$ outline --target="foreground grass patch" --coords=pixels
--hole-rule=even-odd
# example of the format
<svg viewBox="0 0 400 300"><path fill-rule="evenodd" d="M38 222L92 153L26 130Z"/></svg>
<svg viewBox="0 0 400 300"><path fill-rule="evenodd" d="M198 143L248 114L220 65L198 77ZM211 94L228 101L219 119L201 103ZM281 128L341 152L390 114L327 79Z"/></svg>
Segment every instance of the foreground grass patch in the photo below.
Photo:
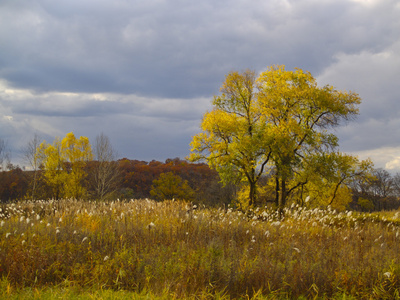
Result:
<svg viewBox="0 0 400 300"><path fill-rule="evenodd" d="M95 293L105 293L98 299L106 299L108 292L123 298L126 292L129 297L158 297L181 298L218 297L226 299L257 297L261 299L288 298L335 298L339 295L348 295L358 298L383 298L392 299L400 296L400 240L399 213L388 213L384 216L336 212L328 210L307 210L294 207L285 211L285 220L279 220L277 215L270 211L255 211L247 214L229 209L199 209L183 202L139 200L124 202L89 202L69 200L51 201L23 202L1 206L0 249L0 274L3 278L3 293L9 289L34 295L35 291L46 293L70 292L85 291L78 297L85 297L86 291L90 291L87 297L97 297ZM73 288L64 289L69 282Z"/></svg>

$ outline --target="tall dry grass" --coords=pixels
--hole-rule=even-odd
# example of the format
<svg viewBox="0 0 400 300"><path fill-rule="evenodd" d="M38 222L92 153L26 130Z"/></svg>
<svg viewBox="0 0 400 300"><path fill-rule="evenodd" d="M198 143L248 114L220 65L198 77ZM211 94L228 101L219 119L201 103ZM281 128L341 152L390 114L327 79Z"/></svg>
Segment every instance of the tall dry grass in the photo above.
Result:
<svg viewBox="0 0 400 300"><path fill-rule="evenodd" d="M400 284L400 214L393 212L383 215L340 213L330 210L310 210L294 207L286 209L284 219L280 220L275 212L264 210L251 211L245 214L235 210L196 208L189 203L168 201L158 202L147 200L101 202L88 202L72 200L21 202L1 206L0 249L0 275L14 287L42 287L62 284L90 288L136 291L151 291L155 296L168 294L183 298L214 294L223 295L229 298L251 297L255 294L292 298L301 297L334 297L338 295L349 295L362 299L378 298L387 299L399 298Z"/></svg>

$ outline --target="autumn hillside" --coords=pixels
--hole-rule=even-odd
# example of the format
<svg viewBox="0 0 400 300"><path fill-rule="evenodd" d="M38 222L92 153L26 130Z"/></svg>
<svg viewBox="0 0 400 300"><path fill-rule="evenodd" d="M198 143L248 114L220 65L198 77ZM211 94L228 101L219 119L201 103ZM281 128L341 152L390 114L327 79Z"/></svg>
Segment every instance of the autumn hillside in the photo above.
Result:
<svg viewBox="0 0 400 300"><path fill-rule="evenodd" d="M172 172L188 182L191 188L196 192L192 200L205 204L212 205L228 204L232 198L232 187L223 187L216 172L210 169L206 164L198 163L190 163L184 160L178 158L172 159L168 159L164 162L154 161L149 162L134 160L124 158L118 160L118 177L112 189L109 199L129 199L152 198L150 192L153 181L159 178L160 174L165 173ZM0 172L0 199L4 202L19 200L31 197L32 184L34 173L33 171L24 171L18 167L14 167L10 170ZM38 180L35 197L37 199L49 199L53 198L51 191L42 175L44 171L38 170ZM87 162L85 169L89 176L84 182L88 189L88 193L85 199L96 199L90 195L93 191L91 183L93 179L90 175L92 170L99 163L95 161Z"/></svg>

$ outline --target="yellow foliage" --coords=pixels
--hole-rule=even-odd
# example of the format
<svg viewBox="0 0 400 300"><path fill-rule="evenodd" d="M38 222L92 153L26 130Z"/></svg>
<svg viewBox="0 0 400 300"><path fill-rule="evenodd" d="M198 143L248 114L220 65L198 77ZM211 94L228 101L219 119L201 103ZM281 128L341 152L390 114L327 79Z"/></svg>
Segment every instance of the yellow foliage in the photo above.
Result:
<svg viewBox="0 0 400 300"><path fill-rule="evenodd" d="M159 178L154 180L150 192L151 196L158 200L168 200L177 199L184 200L182 199L188 200L192 200L194 197L194 192L192 188L191 188L186 180L185 181L179 176L171 172L167 172L169 173L164 173L160 174Z"/></svg>
<svg viewBox="0 0 400 300"><path fill-rule="evenodd" d="M245 184L237 193L237 205L240 209L245 210L249 209L251 207L250 203L249 192L249 187L246 185Z"/></svg>
<svg viewBox="0 0 400 300"><path fill-rule="evenodd" d="M83 169L87 161L93 158L90 144L87 137L81 137L77 139L72 132L66 135L66 137L61 140L57 137L52 144L42 143L37 151L42 159L45 171L44 175L49 186L53 187L53 194L55 198L65 197L68 198L80 198L84 196L86 191L82 185L82 180L87 176Z"/></svg>
<svg viewBox="0 0 400 300"><path fill-rule="evenodd" d="M350 188L344 185L339 187L337 194L334 200L331 204L331 207L337 210L342 211L346 210L348 208L348 204L352 201L352 193Z"/></svg>
<svg viewBox="0 0 400 300"><path fill-rule="evenodd" d="M308 180L307 176L312 173L308 164L309 157L318 156L322 153L328 154L338 146L338 140L336 136L328 132L327 129L339 125L341 120L347 120L358 113L357 105L362 101L356 93L339 91L330 86L318 87L315 79L310 73L297 69L288 72L284 66L271 66L257 78L254 72L246 71L242 73L232 72L227 75L221 89L222 94L213 98L213 111L205 113L201 126L202 132L194 136L191 145L191 160L206 160L210 166L218 171L223 182L233 181L238 182L247 182L249 205L256 203L258 181L263 173L272 173L277 179L274 183L278 191L280 209L284 207L287 197L298 187L303 186ZM347 163L351 165L348 171L354 169L351 160L341 159L341 171ZM324 178L329 182L334 183L338 177L324 174ZM338 193L339 185L335 188ZM331 172L338 173L337 169Z"/></svg>
<svg viewBox="0 0 400 300"><path fill-rule="evenodd" d="M82 228L91 232L95 232L100 228L101 220L98 215L80 214L75 217L75 221L76 225L82 227Z"/></svg>
<svg viewBox="0 0 400 300"><path fill-rule="evenodd" d="M370 171L372 165L371 160L359 161L356 157L337 152L331 152L309 158L308 163L308 168L303 170L298 176L302 176L303 180L307 179L307 185L304 186L304 193L309 196L310 200L308 204L312 206L325 206L330 205L335 208L341 210L346 209L348 203L352 201L352 194L351 189L347 187L348 183L358 176L366 176Z"/></svg>
<svg viewBox="0 0 400 300"><path fill-rule="evenodd" d="M254 191L258 180L263 172L264 167L269 160L269 156L266 150L270 141L269 132L266 128L267 124L264 117L260 112L257 101L255 73L251 71L246 71L240 74L236 71L228 74L221 88L222 95L214 97L213 103L214 109L204 115L201 126L202 132L195 136L191 144L192 150L190 160L197 160L206 159L211 168L217 169L224 183L245 181L253 188L249 189L249 196L250 202L254 202L256 195Z"/></svg>

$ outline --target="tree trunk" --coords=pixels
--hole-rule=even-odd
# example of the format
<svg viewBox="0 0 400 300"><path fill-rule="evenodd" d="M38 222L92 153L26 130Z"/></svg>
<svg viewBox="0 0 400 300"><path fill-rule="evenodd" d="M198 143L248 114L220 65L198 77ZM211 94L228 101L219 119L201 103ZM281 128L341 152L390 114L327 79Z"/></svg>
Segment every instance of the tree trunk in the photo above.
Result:
<svg viewBox="0 0 400 300"><path fill-rule="evenodd" d="M275 184L276 182L275 189L275 201L276 207L279 207L279 201L280 189L279 178L277 175L275 178Z"/></svg>
<svg viewBox="0 0 400 300"><path fill-rule="evenodd" d="M283 216L283 211L286 201L287 196L286 183L286 179L284 178L280 178L280 190L278 200L278 209L280 218L284 217Z"/></svg>
<svg viewBox="0 0 400 300"><path fill-rule="evenodd" d="M255 204L257 196L256 184L257 183L252 181L250 182L249 183L250 187L249 196L249 206L251 207Z"/></svg>
<svg viewBox="0 0 400 300"><path fill-rule="evenodd" d="M32 172L34 172L33 177L32 192L31 196L32 200L36 200L36 192L37 176L37 171L36 169Z"/></svg>

